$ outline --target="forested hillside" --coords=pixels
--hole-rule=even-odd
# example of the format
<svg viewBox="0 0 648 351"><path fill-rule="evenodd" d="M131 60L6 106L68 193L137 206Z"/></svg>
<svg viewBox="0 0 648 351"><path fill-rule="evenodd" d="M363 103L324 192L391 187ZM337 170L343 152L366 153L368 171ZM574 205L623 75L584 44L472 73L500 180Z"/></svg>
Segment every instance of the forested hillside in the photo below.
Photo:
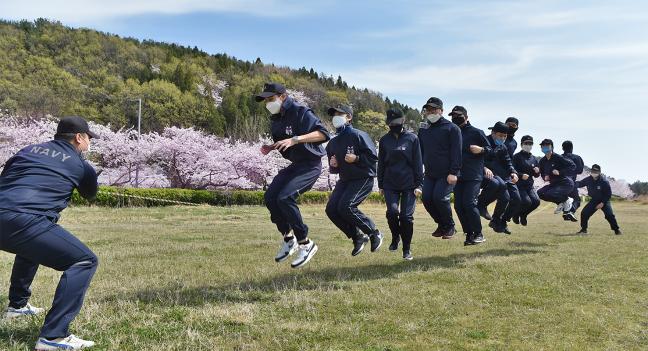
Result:
<svg viewBox="0 0 648 351"><path fill-rule="evenodd" d="M259 59L253 62L239 60L224 53L208 54L197 48L184 47L176 44L126 38L89 29L75 29L47 20L14 22L0 21L0 108L3 114L31 117L58 116L77 114L101 124L109 124L114 128L135 126L138 97L143 99L142 129L147 132L162 131L166 126L196 127L219 136L248 140L256 140L267 131L267 111L252 99L252 95L260 90L265 81L275 81L283 83L297 99L308 104L328 123L325 111L328 106L344 103L351 104L356 112L356 124L368 131L376 138L386 130L383 122L385 109L395 105L406 110L413 125L418 121L417 111L384 97L379 93L350 86L340 77L334 78L306 68L295 69L266 64Z"/></svg>

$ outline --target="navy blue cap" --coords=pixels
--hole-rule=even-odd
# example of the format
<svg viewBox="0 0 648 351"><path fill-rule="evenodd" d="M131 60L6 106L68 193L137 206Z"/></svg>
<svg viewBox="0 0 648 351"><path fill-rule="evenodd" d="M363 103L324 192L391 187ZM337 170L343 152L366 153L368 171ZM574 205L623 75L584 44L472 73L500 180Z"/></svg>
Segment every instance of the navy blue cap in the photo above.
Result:
<svg viewBox="0 0 648 351"><path fill-rule="evenodd" d="M269 97L286 93L286 88L282 85L278 83L266 83L264 86L263 92L259 94L255 95L255 99L258 103Z"/></svg>
<svg viewBox="0 0 648 351"><path fill-rule="evenodd" d="M594 171L601 172L601 168L600 165L596 164L593 164L591 168L591 171Z"/></svg>
<svg viewBox="0 0 648 351"><path fill-rule="evenodd" d="M521 143L530 142L534 143L533 142L533 140L532 136L526 135L521 138Z"/></svg>
<svg viewBox="0 0 648 351"><path fill-rule="evenodd" d="M443 108L443 104L442 100L436 97L432 97L428 99L426 103L423 107L427 107L440 108L442 109Z"/></svg>
<svg viewBox="0 0 648 351"><path fill-rule="evenodd" d="M393 107L388 110L386 114L386 121L388 122L394 120L394 119L403 118L404 114L402 110L399 108L397 108Z"/></svg>
<svg viewBox="0 0 648 351"><path fill-rule="evenodd" d="M519 122L517 118L515 117L508 117L505 122L506 123L514 123L519 126Z"/></svg>
<svg viewBox="0 0 648 351"><path fill-rule="evenodd" d="M68 116L61 118L58 124L56 135L71 134L83 133L87 134L91 138L98 138L98 135L90 131L89 126L86 120L79 116Z"/></svg>
<svg viewBox="0 0 648 351"><path fill-rule="evenodd" d="M543 141L539 144L542 146L543 145L551 145L553 149L554 144L552 140L547 138L548 139L541 140Z"/></svg>
<svg viewBox="0 0 648 351"><path fill-rule="evenodd" d="M353 118L353 111L352 107L345 105L338 105L338 107L330 107L327 112L329 116L334 116L336 112L341 113L346 114Z"/></svg>
<svg viewBox="0 0 648 351"><path fill-rule="evenodd" d="M467 116L467 110L462 106L456 105L458 106L453 107L452 111L447 115L452 116L453 114L464 115L462 116Z"/></svg>
<svg viewBox="0 0 648 351"><path fill-rule="evenodd" d="M499 121L492 127L487 128L497 133L501 133L508 134L509 132L509 127L505 124L503 122Z"/></svg>

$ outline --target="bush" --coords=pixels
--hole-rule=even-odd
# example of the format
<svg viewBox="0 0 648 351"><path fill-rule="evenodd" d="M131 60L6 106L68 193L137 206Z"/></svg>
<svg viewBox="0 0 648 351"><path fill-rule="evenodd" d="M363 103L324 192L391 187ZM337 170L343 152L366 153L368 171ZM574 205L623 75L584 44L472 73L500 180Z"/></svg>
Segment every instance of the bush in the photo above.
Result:
<svg viewBox="0 0 648 351"><path fill-rule="evenodd" d="M90 205L108 207L149 207L190 204L220 206L264 206L264 191L250 190L217 191L162 188L124 188L101 186L95 200L90 201L83 199L75 190L71 200L71 205L84 206ZM301 195L298 199L299 204L324 204L328 201L330 192L318 191L310 191ZM384 203L384 197L376 192L372 192L365 202L374 203Z"/></svg>

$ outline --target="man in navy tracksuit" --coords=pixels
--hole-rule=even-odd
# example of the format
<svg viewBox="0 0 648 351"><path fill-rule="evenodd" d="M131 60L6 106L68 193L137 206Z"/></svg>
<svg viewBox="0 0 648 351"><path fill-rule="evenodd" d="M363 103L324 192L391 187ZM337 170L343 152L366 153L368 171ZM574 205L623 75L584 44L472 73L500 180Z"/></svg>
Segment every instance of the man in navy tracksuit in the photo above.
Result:
<svg viewBox="0 0 648 351"><path fill-rule="evenodd" d="M576 167L575 171L567 174L576 184L577 176L583 173L584 168L584 164L583 160L580 156L573 153L573 144L570 140L562 142L563 156L571 160L575 163ZM577 187L574 188L570 196L573 200L572 207L570 211L571 213L575 213L580 206L581 200ZM563 218L566 220L572 220L569 218Z"/></svg>
<svg viewBox="0 0 648 351"><path fill-rule="evenodd" d="M353 128L351 121L353 117L353 111L351 107L342 105L335 108L329 108L328 114L333 116L332 122L336 129L337 135L329 141L326 147L331 173L337 173L339 178L327 204L326 209L327 216L348 238L352 239L354 245L352 256L358 255L363 249L366 242L371 241L371 251L375 252L382 244L383 236L376 227L373 221L357 208L368 196L372 191L376 174L376 165L378 158L375 146L368 134L363 131Z"/></svg>
<svg viewBox="0 0 648 351"><path fill-rule="evenodd" d="M507 147L509 154L512 160L518 145L517 141L514 138L517 131L519 127L519 120L515 117L508 117L505 121L505 123L509 129L507 135L505 142L505 146Z"/></svg>
<svg viewBox="0 0 648 351"><path fill-rule="evenodd" d="M450 197L458 178L462 163L461 154L462 143L461 132L458 126L443 117L443 103L439 98L431 97L423 107L422 112L424 119L420 126L418 135L421 146L425 174L424 178L422 195L424 207L438 225L437 229L431 234L435 237L441 237L445 239L451 239L456 232L450 204Z"/></svg>
<svg viewBox="0 0 648 351"><path fill-rule="evenodd" d="M264 86L264 91L255 97L258 102L263 101L267 109L271 114L271 133L274 144L262 147L262 152L267 153L273 150L278 150L283 157L291 161L290 165L280 171L274 178L265 193L265 203L270 212L271 221L276 224L278 230L283 236L282 244L275 258L275 262L282 262L297 250L297 256L290 266L294 268L301 267L307 263L318 250L317 245L308 238L308 226L304 223L297 204L297 199L299 195L312 188L321 173L321 159L325 154L322 143L329 139L328 131L311 109L296 102L286 94L286 89L281 84L269 83Z"/></svg>
<svg viewBox="0 0 648 351"><path fill-rule="evenodd" d="M466 234L464 245L472 245L479 244L485 241L482 232L482 228L479 211L477 207L477 200L484 175L484 157L490 150L491 145L483 131L471 125L468 119L467 110L461 106L455 106L449 114L452 118L452 122L460 127L462 135L462 165L459 175L458 181L454 189L454 206L463 230Z"/></svg>
<svg viewBox="0 0 648 351"><path fill-rule="evenodd" d="M589 218L598 210L602 210L612 230L618 235L622 234L613 211L610 200L612 195L610 184L606 178L601 175L601 167L595 163L591 169L591 175L581 180L576 182L576 188L587 187L588 195L591 199L585 206L581 212L581 230L577 233L582 234L587 234Z"/></svg>
<svg viewBox="0 0 648 351"><path fill-rule="evenodd" d="M417 135L405 130L403 126L405 120L402 110L395 107L387 111L386 123L391 130L379 140L378 165L378 187L384 195L387 208L386 216L392 235L392 241L389 247L389 251L397 251L401 238L403 243L403 258L407 260L412 259L410 246L413 234L413 223L416 200L416 196L422 192L423 169L420 145Z"/></svg>
<svg viewBox="0 0 648 351"><path fill-rule="evenodd" d="M514 213L519 210L520 200L520 196L516 184L518 180L518 176L511 159L508 148L506 147L505 142L510 128L501 122L497 122L492 128L490 126L491 134L487 137L492 146L491 150L486 156L486 166L505 183L506 189L498 200L489 226L496 232L500 233L511 234L507 224L511 219Z"/></svg>
<svg viewBox="0 0 648 351"><path fill-rule="evenodd" d="M533 137L526 135L521 138L522 147L521 151L514 155L513 160L514 167L519 175L519 180L517 184L521 199L520 206L520 210L514 215L513 220L516 224L520 224L526 226L528 222L527 217L533 211L540 205L540 200L534 186L534 178L540 177L540 172L539 163L537 159L531 152L533 145Z"/></svg>
<svg viewBox="0 0 648 351"><path fill-rule="evenodd" d="M553 152L553 141L549 139L544 139L541 143L542 152L546 155L539 161L539 166L542 178L549 183L537 191L540 199L557 204L556 214L563 212L563 216L570 219L575 217L570 211L573 201L569 196L574 187L574 182L568 175L576 170L576 165L571 160Z"/></svg>
<svg viewBox="0 0 648 351"><path fill-rule="evenodd" d="M4 318L37 314L43 311L28 304L31 294L30 287L40 264L64 272L55 293L53 304L46 316L35 350L69 349L74 350L94 346L93 342L80 339L69 333L69 325L81 309L85 295L98 264L97 256L73 235L57 224L61 211L66 208L75 188L84 198L93 199L97 191L97 173L83 158L80 152L88 150L90 139L96 137L89 129L87 122L82 117L65 117L59 122L54 141L28 146L7 161L0 177L0 249L16 255L13 267L9 292L9 305Z"/></svg>

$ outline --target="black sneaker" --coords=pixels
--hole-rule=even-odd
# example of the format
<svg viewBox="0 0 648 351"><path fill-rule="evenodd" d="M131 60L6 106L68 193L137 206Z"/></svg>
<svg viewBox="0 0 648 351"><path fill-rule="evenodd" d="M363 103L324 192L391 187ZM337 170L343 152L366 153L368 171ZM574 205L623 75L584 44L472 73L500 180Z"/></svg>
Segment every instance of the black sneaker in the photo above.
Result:
<svg viewBox="0 0 648 351"><path fill-rule="evenodd" d="M509 235L513 234L512 233L509 229L506 224L504 224L502 229L502 233Z"/></svg>
<svg viewBox="0 0 648 351"><path fill-rule="evenodd" d="M579 234L588 234L588 233L587 229L581 228L582 229L578 232L576 233Z"/></svg>
<svg viewBox="0 0 648 351"><path fill-rule="evenodd" d="M495 220L491 220L489 223L489 227L493 229L494 229L498 227L498 224Z"/></svg>
<svg viewBox="0 0 648 351"><path fill-rule="evenodd" d="M413 260L413 257L410 250L404 250L403 253L403 259L406 260L410 261Z"/></svg>
<svg viewBox="0 0 648 351"><path fill-rule="evenodd" d="M520 216L520 224L523 226L527 226L528 222L527 224L527 217L525 214L524 216Z"/></svg>
<svg viewBox="0 0 648 351"><path fill-rule="evenodd" d="M432 234L433 237L442 237L443 235L443 230L440 225L437 228Z"/></svg>
<svg viewBox="0 0 648 351"><path fill-rule="evenodd" d="M478 234L473 234L472 240L475 244L479 244L484 242L486 241L482 233L476 233Z"/></svg>
<svg viewBox="0 0 648 351"><path fill-rule="evenodd" d="M390 245L389 246L389 250L390 252L394 252L398 250L399 245L399 241L397 240L392 239L392 241Z"/></svg>
<svg viewBox="0 0 648 351"><path fill-rule="evenodd" d="M473 234L471 233L467 233L466 236L466 238L464 242L464 246L475 245L475 242L473 240Z"/></svg>
<svg viewBox="0 0 648 351"><path fill-rule="evenodd" d="M369 236L365 235L366 234L361 234L360 236L353 241L354 247L352 251L352 256L356 256L362 252L366 243L369 241Z"/></svg>
<svg viewBox="0 0 648 351"><path fill-rule="evenodd" d="M442 239L447 239L445 240L451 239L453 238L456 231L455 226L451 227L445 231L443 232Z"/></svg>
<svg viewBox="0 0 648 351"><path fill-rule="evenodd" d="M371 252L375 252L379 249L383 242L383 234L377 230L372 234L370 235L371 247Z"/></svg>
<svg viewBox="0 0 648 351"><path fill-rule="evenodd" d="M566 221L576 222L578 221L576 217L575 217L573 213L569 212L564 212L563 215L563 219Z"/></svg>
<svg viewBox="0 0 648 351"><path fill-rule="evenodd" d="M620 229L615 229L617 230L614 230L615 235L622 235L622 233Z"/></svg>
<svg viewBox="0 0 648 351"><path fill-rule="evenodd" d="M492 220L492 217L488 211L486 207L480 207L482 206L478 207L480 215L481 216L487 220Z"/></svg>
<svg viewBox="0 0 648 351"><path fill-rule="evenodd" d="M512 217L513 224L514 223L519 225L520 223L520 218L519 216L516 216Z"/></svg>

